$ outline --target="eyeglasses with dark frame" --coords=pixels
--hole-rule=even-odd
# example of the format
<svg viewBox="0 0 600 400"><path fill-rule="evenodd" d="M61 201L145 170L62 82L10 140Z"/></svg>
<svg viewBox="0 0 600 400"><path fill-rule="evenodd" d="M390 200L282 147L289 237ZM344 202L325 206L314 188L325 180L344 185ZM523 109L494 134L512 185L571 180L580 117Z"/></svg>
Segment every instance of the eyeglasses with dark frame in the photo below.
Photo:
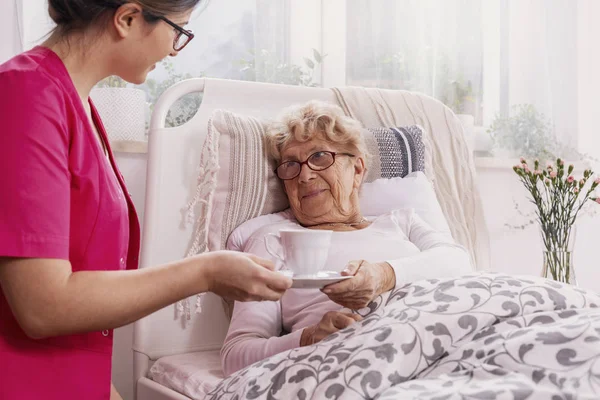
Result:
<svg viewBox="0 0 600 400"><path fill-rule="evenodd" d="M176 24L167 18L163 16L157 16L145 10L143 10L144 15L152 18L161 20L163 21L175 29L177 32L173 42L173 49L178 52L184 49L195 36L191 30L187 30L180 26ZM105 5L110 8L116 9L123 5L123 3L117 3L107 2Z"/></svg>
<svg viewBox="0 0 600 400"><path fill-rule="evenodd" d="M303 162L295 161L287 161L279 165L274 171L279 178L283 180L290 180L296 178L301 172L302 166L306 164L312 171L322 171L327 169L335 163L336 156L343 156L355 157L355 155L350 153L339 153L328 151L319 151L312 154Z"/></svg>
<svg viewBox="0 0 600 400"><path fill-rule="evenodd" d="M157 18L165 22L171 26L178 31L174 39L173 45L173 49L178 52L182 50L186 47L189 42L194 38L194 34L191 30L187 30L178 25L171 21L167 18L163 16L158 16Z"/></svg>

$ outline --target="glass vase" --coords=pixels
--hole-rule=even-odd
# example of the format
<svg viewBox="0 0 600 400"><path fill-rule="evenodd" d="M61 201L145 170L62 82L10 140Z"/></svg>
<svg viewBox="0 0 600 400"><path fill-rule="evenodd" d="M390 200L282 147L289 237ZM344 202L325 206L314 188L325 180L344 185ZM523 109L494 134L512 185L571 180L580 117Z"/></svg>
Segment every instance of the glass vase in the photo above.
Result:
<svg viewBox="0 0 600 400"><path fill-rule="evenodd" d="M542 277L554 280L558 282L577 285L573 259L573 251L576 234L576 226L573 225L567 229L562 231L557 235L558 230L554 229L541 230L543 244L544 242Z"/></svg>
<svg viewBox="0 0 600 400"><path fill-rule="evenodd" d="M543 266L542 277L554 280L558 282L565 283L573 285L577 285L576 277L573 262L573 251L543 251Z"/></svg>

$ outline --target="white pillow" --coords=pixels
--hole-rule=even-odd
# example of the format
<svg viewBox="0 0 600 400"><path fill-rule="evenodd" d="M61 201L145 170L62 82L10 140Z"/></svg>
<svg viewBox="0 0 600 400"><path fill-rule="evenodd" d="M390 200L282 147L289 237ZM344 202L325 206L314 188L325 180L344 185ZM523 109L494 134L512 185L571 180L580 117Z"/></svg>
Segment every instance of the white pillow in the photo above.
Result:
<svg viewBox="0 0 600 400"><path fill-rule="evenodd" d="M385 214L397 209L414 209L417 214L434 229L441 232L450 233L449 227L437 198L433 187L431 183L423 172L418 171L411 173L403 178L379 179L373 182L363 184L360 199L361 212L367 216L377 216Z"/></svg>
<svg viewBox="0 0 600 400"><path fill-rule="evenodd" d="M417 214L435 230L450 234L450 230L434 191L432 185L423 172L414 172L403 178L379 179L372 182L363 184L360 196L360 205L362 214L369 217L374 217L385 214L397 209L414 209ZM244 247L247 240L259 229L263 226L293 218L291 211L287 210L279 213L264 215L247 221L235 229L230 236L227 243L227 249L241 251Z"/></svg>

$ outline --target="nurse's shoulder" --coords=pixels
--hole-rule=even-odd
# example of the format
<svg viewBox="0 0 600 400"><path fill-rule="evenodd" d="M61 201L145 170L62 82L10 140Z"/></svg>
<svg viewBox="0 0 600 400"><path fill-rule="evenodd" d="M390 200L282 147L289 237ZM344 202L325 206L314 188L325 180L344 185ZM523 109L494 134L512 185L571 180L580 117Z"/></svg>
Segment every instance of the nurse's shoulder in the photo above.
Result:
<svg viewBox="0 0 600 400"><path fill-rule="evenodd" d="M56 54L43 47L36 47L29 51L18 55L0 65L0 100L0 104L6 105L9 109L13 108L22 101L26 101L30 103L37 103L45 101L64 99L69 97L68 88L69 78L66 69Z"/></svg>

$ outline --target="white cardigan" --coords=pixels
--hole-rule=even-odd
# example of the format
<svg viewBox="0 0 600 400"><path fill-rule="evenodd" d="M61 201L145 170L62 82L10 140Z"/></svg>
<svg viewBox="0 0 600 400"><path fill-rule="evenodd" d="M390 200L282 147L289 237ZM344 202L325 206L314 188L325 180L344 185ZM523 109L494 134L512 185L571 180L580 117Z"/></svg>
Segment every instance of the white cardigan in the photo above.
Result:
<svg viewBox="0 0 600 400"><path fill-rule="evenodd" d="M472 272L469 255L463 247L456 244L449 235L434 230L411 210L397 210L391 213L376 218L370 226L361 230L333 233L326 270L339 272L352 260L363 259L370 262L387 261L394 269L397 288L408 283L423 279L452 277ZM323 315L329 311L339 311L343 308L332 301L318 289L289 289L279 302L266 302L235 303L232 319L221 353L222 366L226 376L251 364L283 351L298 347L303 329L320 321ZM298 227L297 222L288 220L270 225L266 229L262 229L248 240L243 250L267 259L272 259L265 249L264 236L267 232L277 233L281 229Z"/></svg>

